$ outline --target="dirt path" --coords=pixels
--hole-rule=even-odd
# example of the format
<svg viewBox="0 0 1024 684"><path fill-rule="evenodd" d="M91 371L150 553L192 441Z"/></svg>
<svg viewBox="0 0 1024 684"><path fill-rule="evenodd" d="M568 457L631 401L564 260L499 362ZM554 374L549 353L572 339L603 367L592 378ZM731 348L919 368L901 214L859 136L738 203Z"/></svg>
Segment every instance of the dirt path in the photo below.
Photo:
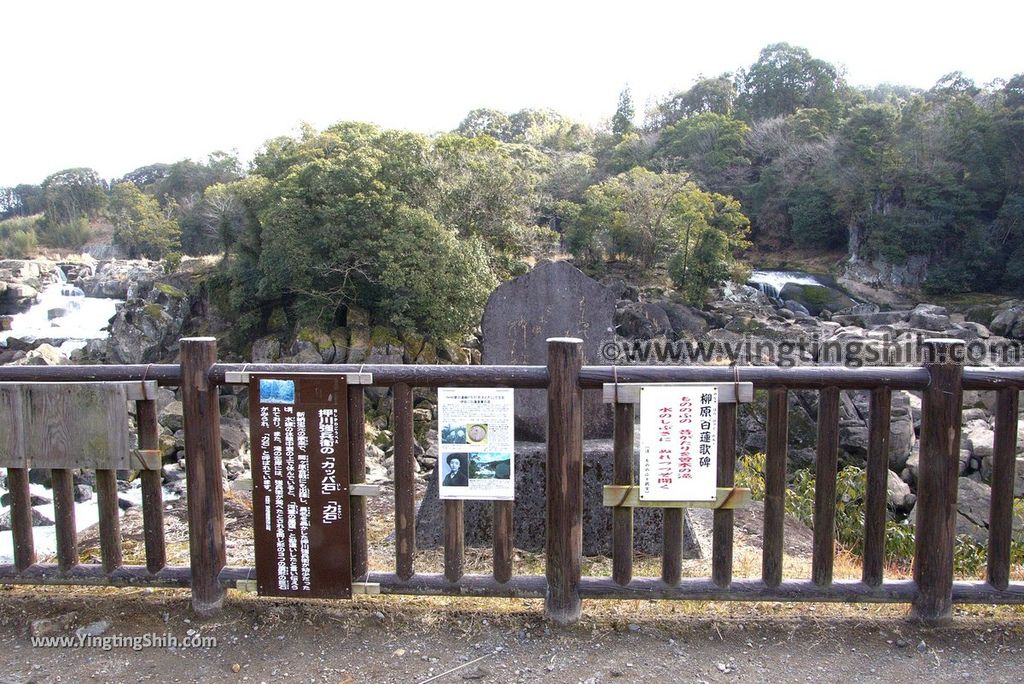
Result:
<svg viewBox="0 0 1024 684"><path fill-rule="evenodd" d="M1019 681L1024 665L1024 612L1020 609L979 609L958 615L952 627L930 631L901 619L903 608L758 605L660 604L654 613L651 602L586 602L583 623L567 630L550 627L541 619L539 602L507 599L459 600L368 597L349 602L277 602L233 593L221 618L200 622L190 617L187 598L182 592L17 588L0 591L0 682L323 682L333 684L364 682L789 682ZM105 620L112 624L103 635L114 648L44 648L32 645L30 623L41 618L54 619L55 635L74 635L76 628ZM147 634L216 638L216 646L133 649L113 642L116 637L143 637Z"/></svg>

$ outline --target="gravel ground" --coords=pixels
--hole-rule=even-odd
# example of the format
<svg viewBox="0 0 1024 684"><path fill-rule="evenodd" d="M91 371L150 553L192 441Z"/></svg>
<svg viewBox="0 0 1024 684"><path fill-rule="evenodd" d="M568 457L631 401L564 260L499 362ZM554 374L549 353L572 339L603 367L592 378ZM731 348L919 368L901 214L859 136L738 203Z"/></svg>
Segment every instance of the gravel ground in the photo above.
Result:
<svg viewBox="0 0 1024 684"><path fill-rule="evenodd" d="M366 597L347 602L282 602L231 592L222 617L199 622L189 612L187 595L178 591L34 588L23 587L0 590L0 682L324 682L335 684L366 682L611 682L966 681L1019 682L1024 663L1024 610L1013 608L959 610L950 628L929 629L904 620L905 607L639 602L584 602L584 621L569 629L554 628L541 619L541 602L509 599L461 599ZM92 629L112 647L105 651L101 640L84 647L44 647L32 644L33 621L36 631L74 638L77 628ZM177 648L148 647L137 650L115 639L170 634L180 642ZM197 648L186 648L183 641L194 637L217 639Z"/></svg>

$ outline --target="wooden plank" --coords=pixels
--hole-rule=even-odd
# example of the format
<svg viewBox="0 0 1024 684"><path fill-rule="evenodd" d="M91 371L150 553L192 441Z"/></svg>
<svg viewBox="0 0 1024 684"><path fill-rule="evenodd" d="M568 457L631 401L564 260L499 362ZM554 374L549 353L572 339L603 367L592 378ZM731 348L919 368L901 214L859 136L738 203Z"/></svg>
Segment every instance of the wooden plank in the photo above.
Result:
<svg viewBox="0 0 1024 684"><path fill-rule="evenodd" d="M1009 583L1010 555L1013 515L1013 493L1019 400L1019 394L1016 388L998 390L995 417L995 429L993 445L993 464L987 568L987 577L990 584L997 589L1005 590Z"/></svg>
<svg viewBox="0 0 1024 684"><path fill-rule="evenodd" d="M347 389L348 415L349 462L350 493L354 495L349 498L352 568L352 578L364 578L368 571L368 551L366 501L363 495L355 495L356 491L364 487L366 471L365 462L365 417L364 392L361 384L349 384Z"/></svg>
<svg viewBox="0 0 1024 684"><path fill-rule="evenodd" d="M581 601L578 590L581 573L582 548L583 476L583 398L578 379L583 359L582 340L575 338L552 338L547 340L549 385L547 399L546 542L546 574L548 589L545 598L545 615L555 623L565 625L577 623L581 613Z"/></svg>
<svg viewBox="0 0 1024 684"><path fill-rule="evenodd" d="M157 416L157 402L153 399L145 399L136 401L136 409L139 450L153 455L147 461L148 468L141 473L143 514L143 526L147 565L150 572L156 573L166 565L161 460L161 454L159 450L159 428Z"/></svg>
<svg viewBox="0 0 1024 684"><path fill-rule="evenodd" d="M0 467L24 469L27 464L26 455L24 421L24 394L20 385L8 384L0 384Z"/></svg>
<svg viewBox="0 0 1024 684"><path fill-rule="evenodd" d="M679 583L681 577L683 526L683 510L679 508L664 508L663 513L663 548L661 577L663 582L669 586L673 586Z"/></svg>
<svg viewBox="0 0 1024 684"><path fill-rule="evenodd" d="M32 511L29 484L28 469L22 468L8 468L8 491L11 497L10 508L12 523L12 536L15 566L21 571L36 563L36 557L34 549L32 523Z"/></svg>
<svg viewBox="0 0 1024 684"><path fill-rule="evenodd" d="M148 381L122 383L125 387L127 400L132 401L139 401L156 400L158 396L158 383L153 379Z"/></svg>
<svg viewBox="0 0 1024 684"><path fill-rule="evenodd" d="M584 389L600 389L607 383L632 384L694 383L705 384L743 382L753 382L755 390L783 386L792 389L819 389L826 386L835 386L841 389L871 389L877 386L888 386L901 389L920 390L928 385L928 374L921 367L867 366L860 368L817 366L782 367L776 366L746 366L742 367L701 365L685 366L668 364L655 366L585 366L580 373L580 386ZM1014 369L1005 372L1010 375Z"/></svg>
<svg viewBox="0 0 1024 684"><path fill-rule="evenodd" d="M105 469L96 471L96 480L95 485L98 504L100 544L103 566L106 572L111 572L117 569L122 563L122 555L116 471Z"/></svg>
<svg viewBox="0 0 1024 684"><path fill-rule="evenodd" d="M158 449L153 449L135 449L131 450L132 464L131 470L162 470L162 452Z"/></svg>
<svg viewBox="0 0 1024 684"><path fill-rule="evenodd" d="M352 595L379 595L381 592L379 583L363 582L353 582L351 587L352 591Z"/></svg>
<svg viewBox="0 0 1024 684"><path fill-rule="evenodd" d="M464 511L463 500L444 500L444 575L450 582L456 582L464 575Z"/></svg>
<svg viewBox="0 0 1024 684"><path fill-rule="evenodd" d="M712 563L712 579L717 586L725 587L730 584L732 577L733 554L734 514L732 509L720 508L714 510L713 519ZM717 476L718 486L724 488L732 488L735 483L737 404L720 404L719 409Z"/></svg>
<svg viewBox="0 0 1024 684"><path fill-rule="evenodd" d="M49 384L38 383L25 386L24 414L25 426L25 447L31 467L47 468L128 470L132 468L129 446L127 399L125 383L71 383Z"/></svg>
<svg viewBox="0 0 1024 684"><path fill-rule="evenodd" d="M226 549L225 545L219 398L218 388L209 380L209 370L216 360L216 342L214 338L185 338L180 341L181 373L181 388L186 448L186 484L192 576L192 608L199 616L212 616L220 613L225 592L218 580L219 571L225 566Z"/></svg>
<svg viewBox="0 0 1024 684"><path fill-rule="evenodd" d="M716 499L712 501L657 501L641 500L639 496L640 490L638 485L606 485L603 489L603 505L609 507L621 507L634 508L638 507L682 509L687 508L718 509L733 509L746 508L750 501L750 492L749 488L727 487L719 487L716 491Z"/></svg>
<svg viewBox="0 0 1024 684"><path fill-rule="evenodd" d="M257 582L255 579L240 579L235 581L235 588L236 590L248 593L257 593L258 589Z"/></svg>
<svg viewBox="0 0 1024 684"><path fill-rule="evenodd" d="M919 589L912 606L912 616L935 625L952 619L952 602L953 562L962 408L961 380L964 345L963 340L926 340L923 347L927 360L924 366L931 376L931 383L923 393L920 441L920 456L916 510L915 551L913 577Z"/></svg>
<svg viewBox="0 0 1024 684"><path fill-rule="evenodd" d="M73 489L73 471L66 469L52 469L51 474L56 540L56 549L58 560L58 564L62 570L66 570L78 564L77 543Z"/></svg>
<svg viewBox="0 0 1024 684"><path fill-rule="evenodd" d="M614 434L614 463L613 484L618 485L632 486L634 482L634 469L633 462L635 423L635 404L619 403L615 405ZM616 507L612 512L612 533L613 579L620 585L627 585L632 578L633 556L633 507Z"/></svg>
<svg viewBox="0 0 1024 684"><path fill-rule="evenodd" d="M684 386L694 384L701 384L716 385L718 389L719 404L736 403L750 403L753 399L753 384L749 382L722 382L718 383L659 383L659 387ZM606 383L602 385L604 403L636 404L640 403L640 388L644 385L636 383Z"/></svg>
<svg viewBox="0 0 1024 684"><path fill-rule="evenodd" d="M134 395L157 394L157 382L92 383L0 383L0 467L34 467L55 469L96 468L129 469L127 406L120 406ZM117 403L123 395L125 400Z"/></svg>
<svg viewBox="0 0 1024 684"><path fill-rule="evenodd" d="M765 472L765 486L764 517L762 551L762 578L768 586L778 586L782 578L787 453L788 449L788 393L785 387L774 387L769 390L767 417L767 448Z"/></svg>
<svg viewBox="0 0 1024 684"><path fill-rule="evenodd" d="M819 392L817 420L816 473L814 506L813 535L812 581L825 587L832 582L835 551L835 519L838 453L839 445L839 389L834 387L826 387Z"/></svg>
<svg viewBox="0 0 1024 684"><path fill-rule="evenodd" d="M413 433L413 411L411 387L403 382L394 386L394 456L396 573L400 578L409 579L414 575L415 538L415 469Z"/></svg>
<svg viewBox="0 0 1024 684"><path fill-rule="evenodd" d="M502 583L508 582L512 576L513 564L513 501L501 501L495 500L493 504L493 577L497 582Z"/></svg>
<svg viewBox="0 0 1024 684"><path fill-rule="evenodd" d="M862 580L870 586L880 586L883 580L885 560L885 543L887 511L889 451L891 424L891 390L884 387L872 389L869 413L869 444L867 460L867 486L865 508L864 553Z"/></svg>

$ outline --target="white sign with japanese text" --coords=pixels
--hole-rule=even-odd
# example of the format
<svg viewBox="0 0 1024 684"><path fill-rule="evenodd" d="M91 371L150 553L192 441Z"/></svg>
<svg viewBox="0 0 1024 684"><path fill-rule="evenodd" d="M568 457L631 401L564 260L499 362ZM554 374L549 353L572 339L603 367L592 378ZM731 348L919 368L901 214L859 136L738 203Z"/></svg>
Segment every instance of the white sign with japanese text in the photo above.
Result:
<svg viewBox="0 0 1024 684"><path fill-rule="evenodd" d="M652 385L640 387L640 499L651 501L710 501L716 498L717 476L717 445L718 389L715 385Z"/></svg>
<svg viewBox="0 0 1024 684"><path fill-rule="evenodd" d="M437 467L440 499L514 500L514 390L510 388L438 388L438 428L439 454Z"/></svg>

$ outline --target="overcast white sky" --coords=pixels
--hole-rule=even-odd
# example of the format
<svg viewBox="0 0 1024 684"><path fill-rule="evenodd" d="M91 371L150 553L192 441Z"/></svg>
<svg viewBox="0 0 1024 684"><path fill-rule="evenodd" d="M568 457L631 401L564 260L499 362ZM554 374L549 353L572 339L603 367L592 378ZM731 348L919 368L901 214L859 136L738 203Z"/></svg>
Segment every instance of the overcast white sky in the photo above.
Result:
<svg viewBox="0 0 1024 684"><path fill-rule="evenodd" d="M630 84L638 112L649 102L691 85L695 78L749 66L766 44L783 41L808 48L812 54L845 68L850 83L867 86L886 81L927 88L949 71L961 70L981 84L1024 71L1020 33L1024 20L1024 2L978 0L968 3L887 1L833 2L573 2L521 0L514 2L320 2L285 0L269 3L214 0L33 2L6 3L0 11L0 62L4 95L0 99L0 186L41 180L53 170L88 165L109 179L148 163L204 158L210 151L235 149L246 159L267 138L294 132L302 120L319 128L347 118L429 133L454 128L470 109L483 106L512 111L525 107L549 107L596 125L611 116L622 86Z"/></svg>

